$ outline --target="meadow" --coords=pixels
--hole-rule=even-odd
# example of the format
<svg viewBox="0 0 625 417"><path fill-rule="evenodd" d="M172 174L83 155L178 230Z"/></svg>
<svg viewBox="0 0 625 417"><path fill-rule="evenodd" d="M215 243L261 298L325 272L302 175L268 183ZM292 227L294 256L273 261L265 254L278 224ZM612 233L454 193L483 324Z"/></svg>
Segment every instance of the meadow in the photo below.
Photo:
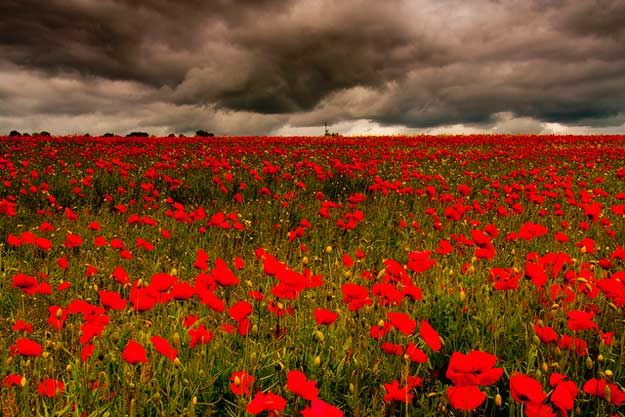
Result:
<svg viewBox="0 0 625 417"><path fill-rule="evenodd" d="M625 136L473 136L363 137L218 137L192 138L0 137L0 404L2 416L385 416L625 416Z"/></svg>

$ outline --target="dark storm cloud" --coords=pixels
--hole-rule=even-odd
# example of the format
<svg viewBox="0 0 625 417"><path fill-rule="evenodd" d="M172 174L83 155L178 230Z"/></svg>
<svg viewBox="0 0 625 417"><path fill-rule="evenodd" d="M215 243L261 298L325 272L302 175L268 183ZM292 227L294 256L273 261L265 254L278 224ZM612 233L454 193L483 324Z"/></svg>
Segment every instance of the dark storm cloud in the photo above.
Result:
<svg viewBox="0 0 625 417"><path fill-rule="evenodd" d="M56 119L92 116L128 118L119 127L142 124L163 130L192 130L208 121L230 131L257 133L280 131L281 126L309 126L365 120L381 125L428 128L461 124L479 126L538 126L554 122L569 126L599 126L621 124L625 110L625 5L622 0L472 0L375 1L371 0L216 0L212 1L122 0L5 0L0 3L0 116L9 122L35 115Z"/></svg>

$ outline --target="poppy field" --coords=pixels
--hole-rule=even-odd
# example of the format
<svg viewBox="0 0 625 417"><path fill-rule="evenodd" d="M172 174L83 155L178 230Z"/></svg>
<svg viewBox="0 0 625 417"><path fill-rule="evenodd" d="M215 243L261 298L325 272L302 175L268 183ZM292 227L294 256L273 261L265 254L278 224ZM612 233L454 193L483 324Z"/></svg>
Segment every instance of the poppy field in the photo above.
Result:
<svg viewBox="0 0 625 417"><path fill-rule="evenodd" d="M625 416L625 136L478 136L125 138L119 137L0 137L0 404L2 416L391 416Z"/></svg>

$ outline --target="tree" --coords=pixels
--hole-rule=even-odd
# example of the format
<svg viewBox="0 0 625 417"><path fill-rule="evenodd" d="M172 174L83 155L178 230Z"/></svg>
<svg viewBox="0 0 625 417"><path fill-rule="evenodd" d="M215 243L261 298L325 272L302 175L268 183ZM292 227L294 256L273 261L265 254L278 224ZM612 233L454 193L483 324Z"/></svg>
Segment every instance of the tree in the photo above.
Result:
<svg viewBox="0 0 625 417"><path fill-rule="evenodd" d="M149 137L150 135L146 132L132 132L128 134L127 133L126 137Z"/></svg>
<svg viewBox="0 0 625 417"><path fill-rule="evenodd" d="M10 137L17 137L21 136L20 132L15 130L12 130L9 134Z"/></svg>
<svg viewBox="0 0 625 417"><path fill-rule="evenodd" d="M200 130L196 131L196 136L201 137L213 137L214 135L214 134L203 130Z"/></svg>

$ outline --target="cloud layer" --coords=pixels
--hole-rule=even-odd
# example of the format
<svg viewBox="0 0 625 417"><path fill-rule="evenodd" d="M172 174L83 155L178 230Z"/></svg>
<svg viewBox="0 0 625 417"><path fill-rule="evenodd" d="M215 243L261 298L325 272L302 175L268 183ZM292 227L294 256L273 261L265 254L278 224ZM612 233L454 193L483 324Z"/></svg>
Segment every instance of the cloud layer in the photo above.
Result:
<svg viewBox="0 0 625 417"><path fill-rule="evenodd" d="M184 0L173 2L162 0L5 0L0 8L0 129L45 130L62 133L147 130L155 134L190 133L203 128L223 134L321 134L324 121L343 133L484 132L625 132L625 3L620 0L475 0L424 0L420 1L326 0Z"/></svg>

